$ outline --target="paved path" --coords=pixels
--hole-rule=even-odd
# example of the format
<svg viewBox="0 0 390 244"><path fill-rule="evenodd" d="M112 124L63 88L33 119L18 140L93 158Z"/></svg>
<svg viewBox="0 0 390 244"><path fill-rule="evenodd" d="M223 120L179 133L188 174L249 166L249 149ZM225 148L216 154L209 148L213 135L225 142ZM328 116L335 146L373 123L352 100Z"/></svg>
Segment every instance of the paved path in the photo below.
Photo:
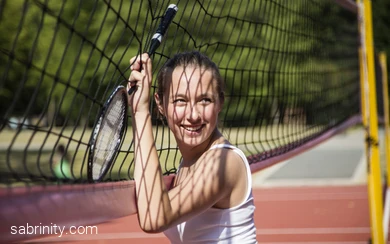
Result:
<svg viewBox="0 0 390 244"><path fill-rule="evenodd" d="M254 174L253 175L253 186L259 188L267 187L294 186L345 186L366 184L366 165L365 146L364 142L365 134L363 130L354 128L332 138L312 149L288 160L277 164ZM384 154L384 146L382 142L380 145L381 151L381 161L385 161ZM383 143L383 132L380 132L380 139Z"/></svg>

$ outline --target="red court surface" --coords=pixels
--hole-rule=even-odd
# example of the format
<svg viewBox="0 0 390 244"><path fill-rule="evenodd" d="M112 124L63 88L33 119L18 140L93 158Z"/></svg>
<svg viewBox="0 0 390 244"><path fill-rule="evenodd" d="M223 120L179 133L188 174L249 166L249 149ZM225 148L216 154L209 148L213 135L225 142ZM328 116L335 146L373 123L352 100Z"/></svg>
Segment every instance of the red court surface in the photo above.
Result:
<svg viewBox="0 0 390 244"><path fill-rule="evenodd" d="M356 243L367 244L370 237L370 231L367 189L367 185L351 186L309 187L277 188L253 189L256 207L255 216L255 221L257 229L257 239L259 243L289 243L296 244L300 243L311 244L345 243L343 244ZM53 236L27 241L39 243L49 242L64 243L96 243L100 244L131 243L170 243L163 234L146 234L138 227L137 216L133 215L97 225L98 234L78 235L65 235L61 237Z"/></svg>

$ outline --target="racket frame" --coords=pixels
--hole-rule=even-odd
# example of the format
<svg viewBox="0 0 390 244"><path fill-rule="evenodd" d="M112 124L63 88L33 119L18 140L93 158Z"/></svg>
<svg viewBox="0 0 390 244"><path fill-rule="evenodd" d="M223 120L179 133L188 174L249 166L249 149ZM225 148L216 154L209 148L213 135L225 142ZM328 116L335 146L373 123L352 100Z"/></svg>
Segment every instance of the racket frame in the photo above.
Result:
<svg viewBox="0 0 390 244"><path fill-rule="evenodd" d="M117 95L121 95L123 100L125 100L127 105L128 101L128 97L126 88L124 86L120 85L113 91L108 99L103 106L100 112L98 121L95 125L92 131L92 135L89 143L90 147L89 146L88 163L88 180L91 182L101 181L105 176L113 164L112 164L116 159L119 153L119 149L123 142L124 137L123 136L127 128L127 121L128 107L129 106L124 106L124 119L121 130L119 132L119 138L114 148L113 149L114 151L110 159L106 161L105 167L98 178L96 179L93 178L93 171L94 157L96 148L96 142L100 135L101 131L100 127L102 123L107 115L107 111L110 106L110 104Z"/></svg>

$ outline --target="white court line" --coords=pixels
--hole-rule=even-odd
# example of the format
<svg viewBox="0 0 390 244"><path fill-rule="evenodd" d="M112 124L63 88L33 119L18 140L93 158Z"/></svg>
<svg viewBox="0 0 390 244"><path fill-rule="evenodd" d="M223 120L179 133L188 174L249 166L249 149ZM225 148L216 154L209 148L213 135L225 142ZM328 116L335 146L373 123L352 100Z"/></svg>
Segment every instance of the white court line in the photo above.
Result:
<svg viewBox="0 0 390 244"><path fill-rule="evenodd" d="M112 233L96 234L80 235L82 234L72 235L66 235L61 237L55 236L45 237L38 239L24 241L24 243L34 243L55 242L74 241L97 240L104 240L127 239L131 239L152 238L150 239L157 238L163 238L166 236L165 235L161 233L155 234L149 234L142 232L130 232L126 233Z"/></svg>
<svg viewBox="0 0 390 244"><path fill-rule="evenodd" d="M347 227L337 228L334 227L330 228L279 228L261 229L257 229L257 230L256 234L261 235L295 235L297 234L302 235L323 234L369 234L370 232L370 227Z"/></svg>
<svg viewBox="0 0 390 244"><path fill-rule="evenodd" d="M390 188L387 188L386 191L385 199L384 212L383 221L384 235L384 239L386 243L388 240L389 225L390 211Z"/></svg>
<svg viewBox="0 0 390 244"><path fill-rule="evenodd" d="M339 242L341 241L333 242L317 242L313 241L309 242L302 242L291 241L287 242L259 242L259 244L366 244L369 242L365 241L345 241Z"/></svg>
<svg viewBox="0 0 390 244"><path fill-rule="evenodd" d="M258 229L256 231L256 235L302 235L325 234L329 235L338 234L370 234L370 227L345 227L343 228L280 228ZM27 241L24 243L32 243L55 242L72 241L95 240L125 239L152 238L162 238L166 236L162 233L156 234L149 234L141 232L130 232L128 233L110 233L91 235L76 235L68 236L70 235L59 237L55 236L46 238ZM310 243L322 244L327 243L333 243L331 242L305 242L305 244ZM288 242L297 244L301 242ZM349 242L342 242L345 243L351 243ZM279 244L282 242L276 242Z"/></svg>
<svg viewBox="0 0 390 244"><path fill-rule="evenodd" d="M317 179L311 179L305 178L307 179L289 179L275 180L265 181L261 187L264 188L279 187L283 187L287 186L290 187L311 186L352 186L358 184L350 179L340 178Z"/></svg>
<svg viewBox="0 0 390 244"><path fill-rule="evenodd" d="M317 193L296 193L288 194L290 193L276 194L264 194L266 195L256 194L254 197L255 202L268 202L279 201L277 202L286 201L296 201L331 200L367 200L367 192L354 192L350 193L346 192L334 193L323 193L319 192Z"/></svg>

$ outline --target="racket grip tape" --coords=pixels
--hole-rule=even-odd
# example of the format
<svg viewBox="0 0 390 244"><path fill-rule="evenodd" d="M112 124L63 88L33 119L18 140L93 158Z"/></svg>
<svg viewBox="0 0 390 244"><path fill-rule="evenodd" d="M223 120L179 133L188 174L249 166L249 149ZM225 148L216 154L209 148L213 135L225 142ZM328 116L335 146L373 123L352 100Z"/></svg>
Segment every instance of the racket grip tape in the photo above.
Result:
<svg viewBox="0 0 390 244"><path fill-rule="evenodd" d="M170 24L175 16L177 12L178 8L175 4L170 4L167 9L158 27L156 32L153 36L151 40L151 43L150 48L148 53L150 57L153 53L154 53L161 43L162 39L166 32Z"/></svg>
<svg viewBox="0 0 390 244"><path fill-rule="evenodd" d="M127 92L129 96L130 95L136 90L136 86L132 86Z"/></svg>

